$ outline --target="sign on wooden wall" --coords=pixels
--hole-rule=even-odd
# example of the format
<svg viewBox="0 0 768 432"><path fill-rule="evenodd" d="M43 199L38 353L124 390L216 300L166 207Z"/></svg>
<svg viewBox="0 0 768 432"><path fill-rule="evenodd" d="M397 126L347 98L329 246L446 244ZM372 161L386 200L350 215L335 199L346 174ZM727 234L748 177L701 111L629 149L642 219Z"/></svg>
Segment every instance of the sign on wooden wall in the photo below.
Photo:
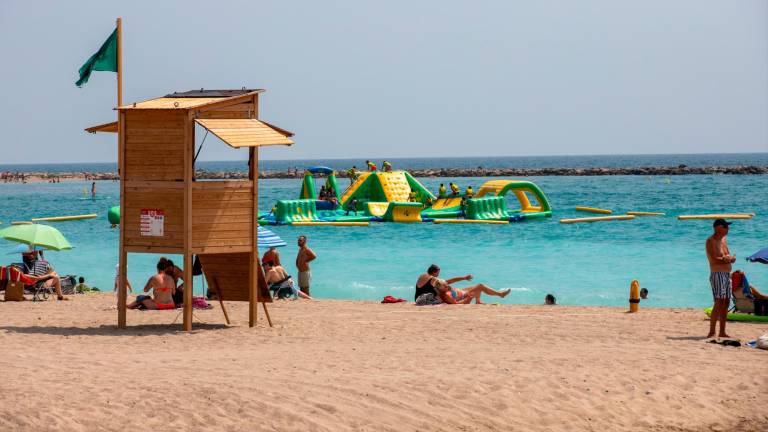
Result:
<svg viewBox="0 0 768 432"><path fill-rule="evenodd" d="M140 222L140 228L141 236L149 236L162 237L164 234L164 210L160 209L141 209Z"/></svg>

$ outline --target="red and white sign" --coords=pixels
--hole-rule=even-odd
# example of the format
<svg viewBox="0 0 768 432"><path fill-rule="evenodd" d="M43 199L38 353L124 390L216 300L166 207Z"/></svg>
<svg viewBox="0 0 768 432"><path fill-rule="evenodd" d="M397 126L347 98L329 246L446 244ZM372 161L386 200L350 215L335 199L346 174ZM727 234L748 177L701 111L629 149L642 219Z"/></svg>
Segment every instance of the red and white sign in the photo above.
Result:
<svg viewBox="0 0 768 432"><path fill-rule="evenodd" d="M164 234L164 211L161 209L141 209L140 218L140 230L141 236L149 236L162 237Z"/></svg>

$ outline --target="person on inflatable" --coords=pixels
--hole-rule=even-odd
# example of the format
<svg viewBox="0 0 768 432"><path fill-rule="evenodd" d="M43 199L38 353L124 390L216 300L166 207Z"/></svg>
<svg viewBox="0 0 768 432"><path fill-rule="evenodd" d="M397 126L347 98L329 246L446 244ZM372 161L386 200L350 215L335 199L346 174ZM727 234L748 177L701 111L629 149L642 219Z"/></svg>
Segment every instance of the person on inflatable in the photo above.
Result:
<svg viewBox="0 0 768 432"><path fill-rule="evenodd" d="M472 198L474 193L472 186L468 186L465 192L465 194L466 198Z"/></svg>
<svg viewBox="0 0 768 432"><path fill-rule="evenodd" d="M376 165L369 160L367 160L366 163L369 171L373 172L377 170L377 169Z"/></svg>
<svg viewBox="0 0 768 432"><path fill-rule="evenodd" d="M391 172L392 170L392 166L388 161L384 160L382 163L382 168L384 172Z"/></svg>
<svg viewBox="0 0 768 432"><path fill-rule="evenodd" d="M443 183L441 183L439 187L438 194L438 198L444 198L446 194L446 189Z"/></svg>
<svg viewBox="0 0 768 432"><path fill-rule="evenodd" d="M460 193L460 189L459 186L451 182L450 184L449 182L449 186L454 196L458 195Z"/></svg>
<svg viewBox="0 0 768 432"><path fill-rule="evenodd" d="M353 167L347 170L346 172L348 177L350 181L350 185L356 180L359 175L359 172L355 165Z"/></svg>

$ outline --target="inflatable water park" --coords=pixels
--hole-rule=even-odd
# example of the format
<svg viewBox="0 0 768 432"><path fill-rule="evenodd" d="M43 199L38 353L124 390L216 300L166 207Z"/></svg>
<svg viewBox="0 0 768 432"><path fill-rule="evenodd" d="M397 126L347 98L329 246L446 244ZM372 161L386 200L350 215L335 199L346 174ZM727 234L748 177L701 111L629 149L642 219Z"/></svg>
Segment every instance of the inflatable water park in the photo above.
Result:
<svg viewBox="0 0 768 432"><path fill-rule="evenodd" d="M548 199L541 189L532 182L516 180L493 180L485 182L476 192L469 189L461 193L453 183L450 189L442 187L436 196L407 171L397 170L355 172L349 186L342 190L333 169L321 165L305 169L297 199L278 200L269 212L259 214L259 224L264 225L366 225L371 222L387 222L410 223L423 222L446 223L481 223L502 224L551 217L552 211ZM316 180L326 179L318 194ZM509 206L508 201L514 204Z"/></svg>

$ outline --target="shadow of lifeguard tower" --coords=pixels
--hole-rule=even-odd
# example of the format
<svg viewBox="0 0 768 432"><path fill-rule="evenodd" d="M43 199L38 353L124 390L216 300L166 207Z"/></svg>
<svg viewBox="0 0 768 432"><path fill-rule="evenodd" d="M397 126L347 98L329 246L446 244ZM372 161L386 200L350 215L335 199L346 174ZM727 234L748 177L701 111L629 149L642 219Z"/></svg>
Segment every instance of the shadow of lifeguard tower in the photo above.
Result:
<svg viewBox="0 0 768 432"><path fill-rule="evenodd" d="M118 121L88 128L88 132L118 132L118 162L120 178L120 228L118 286L118 327L126 327L126 272L129 253L181 254L184 258L184 293L183 330L192 330L193 256L198 256L208 284L221 300L249 302L249 326L255 326L257 319L257 306L260 301L271 326L271 322L265 303L271 300L260 264L257 242L258 216L258 153L261 146L293 144L292 133L259 120L259 96L264 90L205 90L177 93L118 107ZM249 152L249 180L195 181L195 128L197 124L234 148L247 148ZM229 323L223 302L221 307Z"/></svg>

